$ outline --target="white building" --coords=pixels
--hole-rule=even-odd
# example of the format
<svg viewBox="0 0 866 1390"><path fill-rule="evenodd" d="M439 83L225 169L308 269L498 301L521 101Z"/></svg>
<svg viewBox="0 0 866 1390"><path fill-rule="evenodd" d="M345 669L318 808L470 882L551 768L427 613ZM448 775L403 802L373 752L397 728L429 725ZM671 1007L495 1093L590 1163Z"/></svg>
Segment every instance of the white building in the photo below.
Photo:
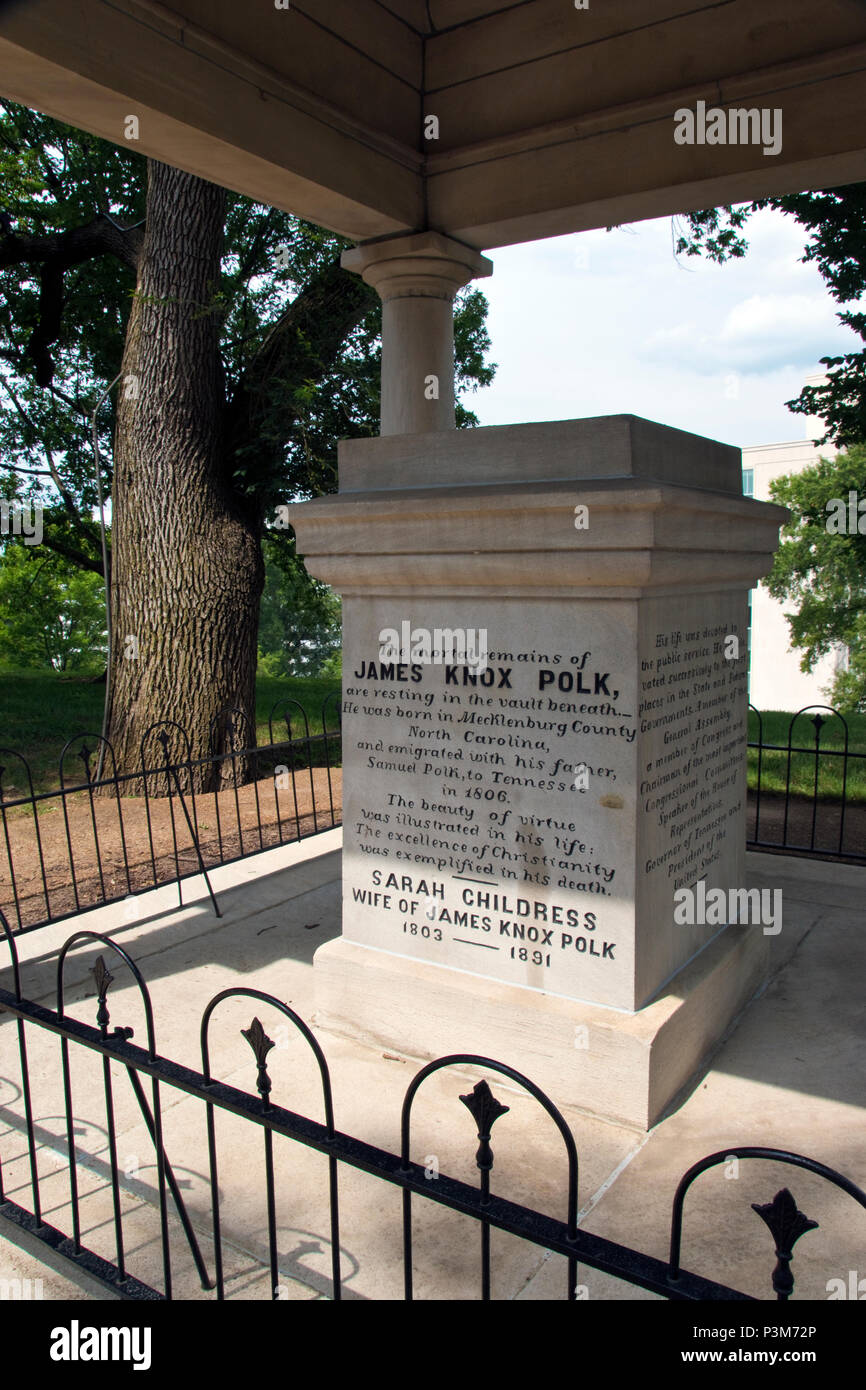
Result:
<svg viewBox="0 0 866 1390"><path fill-rule="evenodd" d="M847 652L844 647L821 659L809 674L799 669L802 653L790 647L790 632L785 613L794 611L790 603L779 603L762 583L751 595L750 662L749 699L759 711L774 710L795 711L808 705L829 703L828 691L836 670L847 662ZM821 422L807 417L807 437L801 440L743 448L743 492L761 501L771 501L770 484L777 477L798 472L815 464L820 457L834 457L837 451L832 444L817 446L813 441L823 433ZM826 378L819 376L806 379L809 386L818 384Z"/></svg>

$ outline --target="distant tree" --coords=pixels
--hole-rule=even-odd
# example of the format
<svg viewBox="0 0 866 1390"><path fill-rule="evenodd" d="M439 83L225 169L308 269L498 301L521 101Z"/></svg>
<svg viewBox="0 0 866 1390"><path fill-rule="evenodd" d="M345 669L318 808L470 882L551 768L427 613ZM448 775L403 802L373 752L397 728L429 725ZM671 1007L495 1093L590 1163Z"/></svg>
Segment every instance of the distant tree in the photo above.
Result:
<svg viewBox="0 0 866 1390"><path fill-rule="evenodd" d="M96 673L105 662L106 642L104 591L99 577L78 567L58 554L43 547L31 547L17 541L6 543L0 559L0 659L16 667L48 667L59 672Z"/></svg>
<svg viewBox="0 0 866 1390"><path fill-rule="evenodd" d="M782 540L766 585L775 598L797 604L797 612L787 614L792 645L802 650L801 669L808 671L837 645L848 647L848 669L838 671L827 694L832 704L844 711L866 711L866 447L858 444L830 460L825 458L799 473L776 479L770 486L773 499L792 509L792 522L782 530Z"/></svg>
<svg viewBox="0 0 866 1390"><path fill-rule="evenodd" d="M265 578L259 625L260 668L271 675L296 676L318 675L332 670L341 642L341 608L339 596L327 586L309 575L297 554L292 538L281 542L269 536L264 542Z"/></svg>

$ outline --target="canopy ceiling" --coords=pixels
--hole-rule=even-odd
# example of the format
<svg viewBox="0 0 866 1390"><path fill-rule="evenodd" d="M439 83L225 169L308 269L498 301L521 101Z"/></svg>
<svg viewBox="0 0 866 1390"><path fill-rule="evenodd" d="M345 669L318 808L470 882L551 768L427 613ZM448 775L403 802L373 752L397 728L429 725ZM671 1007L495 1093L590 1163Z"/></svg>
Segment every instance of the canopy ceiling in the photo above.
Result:
<svg viewBox="0 0 866 1390"><path fill-rule="evenodd" d="M22 0L0 9L0 89L3 95L122 144L126 115L139 116L139 150L360 240L434 227L478 249L785 191L866 180L866 0L590 0L586 10L567 0L289 0L289 8L258 0ZM756 145L678 145L674 139L674 111L697 102L783 110L782 153L769 157ZM424 138L427 116L438 117L439 139Z"/></svg>

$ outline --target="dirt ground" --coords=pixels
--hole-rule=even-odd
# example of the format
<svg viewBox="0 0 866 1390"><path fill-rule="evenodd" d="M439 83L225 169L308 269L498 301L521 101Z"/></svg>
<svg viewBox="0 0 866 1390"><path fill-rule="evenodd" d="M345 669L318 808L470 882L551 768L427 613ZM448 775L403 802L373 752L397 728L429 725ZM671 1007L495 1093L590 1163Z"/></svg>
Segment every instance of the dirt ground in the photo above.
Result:
<svg viewBox="0 0 866 1390"><path fill-rule="evenodd" d="M37 820L29 813L9 814L0 846L0 904L13 927L32 925L157 885L199 870L198 856L179 799L126 797L119 801L77 793L56 801ZM342 769L319 768L297 774L294 789L276 791L271 775L238 789L198 795L187 800L190 817L197 826L202 857L207 868L237 857L301 838L341 823ZM847 807L843 823L839 804L818 803L813 822L812 802L791 798L785 827L785 797L763 794L759 806L751 795L747 816L747 839L754 845L756 821L760 848L788 847L836 857L866 856L866 806ZM8 867L11 854L15 883Z"/></svg>
<svg viewBox="0 0 866 1390"><path fill-rule="evenodd" d="M784 845L791 851L811 851L829 858L841 858L862 863L866 857L866 807L858 804L846 806L843 817L841 804L837 802L813 802L807 798L790 797L786 812L785 795L762 793L759 804L754 794L749 794L747 814L747 840L750 848L772 849Z"/></svg>
<svg viewBox="0 0 866 1390"><path fill-rule="evenodd" d="M52 800L37 818L23 809L7 814L0 839L0 904L13 928L55 918L170 881L201 867L180 798L92 797L83 792ZM342 769L315 768L297 773L293 788L276 791L272 775L242 787L184 798L206 868L257 851L293 841L341 823Z"/></svg>

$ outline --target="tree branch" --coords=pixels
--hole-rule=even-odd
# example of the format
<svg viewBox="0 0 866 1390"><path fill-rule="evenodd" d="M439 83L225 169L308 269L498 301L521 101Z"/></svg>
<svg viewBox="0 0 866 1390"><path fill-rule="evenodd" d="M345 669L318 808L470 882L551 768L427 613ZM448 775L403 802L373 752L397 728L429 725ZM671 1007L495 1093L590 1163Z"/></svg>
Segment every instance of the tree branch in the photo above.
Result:
<svg viewBox="0 0 866 1390"><path fill-rule="evenodd" d="M26 354L34 362L36 382L42 386L50 385L54 372L54 364L49 350L60 334L63 299L63 278L68 269L103 255L111 255L132 270L136 271L144 233L141 227L124 230L101 213L89 223L55 235L22 237L10 229L7 217L0 226L0 271L16 265L35 265L40 267L39 321L29 340Z"/></svg>
<svg viewBox="0 0 866 1390"><path fill-rule="evenodd" d="M225 315L227 315L240 290L245 288L251 275L255 271L265 239L265 235L275 213L275 209L269 207L264 214L259 217L256 229L239 264L235 275L231 277L226 297Z"/></svg>
<svg viewBox="0 0 866 1390"><path fill-rule="evenodd" d="M48 465L49 473L68 513L77 529L87 537L87 532L79 510L71 494L59 474L54 461L53 452L42 439L41 444ZM12 400L19 415L34 436L38 437L39 433L37 426L19 399L15 391L4 377L0 375L0 382Z"/></svg>
<svg viewBox="0 0 866 1390"><path fill-rule="evenodd" d="M0 269L20 264L49 264L65 269L105 254L113 255L132 270L136 271L143 238L143 228L137 227L127 230L118 227L111 218L99 214L88 223L61 233L45 236L21 236L10 229L0 240Z"/></svg>
<svg viewBox="0 0 866 1390"><path fill-rule="evenodd" d="M332 369L347 336L378 302L378 294L359 277L345 272L335 260L318 273L272 326L236 388L227 410L227 455L229 462L255 447L257 466L267 468L297 425L302 410L294 403L292 386L299 390L316 384ZM273 390L275 381L280 383L280 391Z"/></svg>
<svg viewBox="0 0 866 1390"><path fill-rule="evenodd" d="M32 476L45 477L51 477L50 471L33 469L22 466L4 462L2 467L7 470Z"/></svg>
<svg viewBox="0 0 866 1390"><path fill-rule="evenodd" d="M92 403L84 403L75 399L64 392L52 382L49 387L52 394L66 405L77 414L89 421L92 414Z"/></svg>
<svg viewBox="0 0 866 1390"><path fill-rule="evenodd" d="M104 572L101 560L87 554L45 533L43 537L42 544L50 550L70 561L79 567L104 577Z"/></svg>

